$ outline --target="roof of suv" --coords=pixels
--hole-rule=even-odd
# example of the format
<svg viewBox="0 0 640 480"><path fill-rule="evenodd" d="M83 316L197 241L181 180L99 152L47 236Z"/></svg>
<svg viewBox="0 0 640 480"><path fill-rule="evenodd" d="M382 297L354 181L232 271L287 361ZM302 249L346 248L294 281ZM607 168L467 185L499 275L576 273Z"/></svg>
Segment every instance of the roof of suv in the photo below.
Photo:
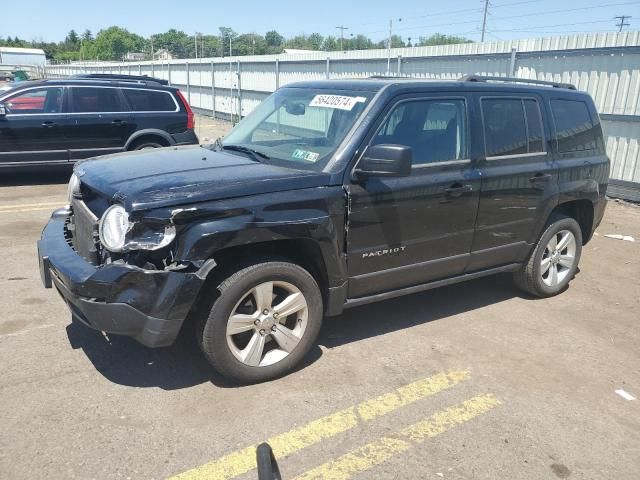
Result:
<svg viewBox="0 0 640 480"><path fill-rule="evenodd" d="M285 85L286 87L349 90L376 92L389 87L400 90L405 89L409 90L420 89L458 91L487 89L489 91L510 91L515 93L534 92L547 93L551 91L555 93L560 92L571 94L584 94L584 92L577 91L573 85L562 83L549 82L534 80L475 76L463 77L457 80L442 80L420 79L405 77L395 77L375 76L366 78L307 81L297 82Z"/></svg>
<svg viewBox="0 0 640 480"><path fill-rule="evenodd" d="M161 80L151 78L135 77L127 79L123 76L121 77L115 76L113 77L100 77L96 78L78 77L68 77L52 79L31 80L17 83L14 87L15 89L28 87L52 85L52 86L61 85L79 85L102 86L106 85L120 87L152 88L156 89L177 90L177 88L161 83Z"/></svg>

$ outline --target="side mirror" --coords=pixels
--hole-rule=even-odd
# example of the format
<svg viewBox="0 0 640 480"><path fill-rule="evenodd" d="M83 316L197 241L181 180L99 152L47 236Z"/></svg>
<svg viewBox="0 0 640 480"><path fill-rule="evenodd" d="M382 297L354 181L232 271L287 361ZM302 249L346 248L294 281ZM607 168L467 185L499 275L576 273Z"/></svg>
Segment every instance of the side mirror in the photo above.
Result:
<svg viewBox="0 0 640 480"><path fill-rule="evenodd" d="M411 175L412 159L412 148L404 145L385 144L369 146L363 157L357 165L354 173L359 177L365 178L374 176L389 177L401 177Z"/></svg>
<svg viewBox="0 0 640 480"><path fill-rule="evenodd" d="M6 116L6 109L4 105L5 104L0 103L0 117L2 117Z"/></svg>

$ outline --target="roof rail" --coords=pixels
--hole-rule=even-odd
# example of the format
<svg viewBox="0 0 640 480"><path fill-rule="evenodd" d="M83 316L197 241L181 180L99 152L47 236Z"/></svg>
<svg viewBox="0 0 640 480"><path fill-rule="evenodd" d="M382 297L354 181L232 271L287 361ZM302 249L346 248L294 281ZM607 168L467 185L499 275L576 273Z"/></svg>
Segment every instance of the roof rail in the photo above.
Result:
<svg viewBox="0 0 640 480"><path fill-rule="evenodd" d="M390 75L373 75L366 77L369 79L411 79L411 77L407 76L402 76L394 75L388 74Z"/></svg>
<svg viewBox="0 0 640 480"><path fill-rule="evenodd" d="M116 80L136 82L145 82L154 83L162 85L168 85L168 80L156 78L145 75L136 75L114 74L78 74L71 77L73 78L84 79L107 80Z"/></svg>
<svg viewBox="0 0 640 480"><path fill-rule="evenodd" d="M577 90L573 84L557 82L553 82L533 79L529 79L510 77L487 76L475 75L466 75L458 79L458 81L465 82L485 82L494 81L499 82L520 83L536 85L542 85L557 88L561 88L573 90Z"/></svg>

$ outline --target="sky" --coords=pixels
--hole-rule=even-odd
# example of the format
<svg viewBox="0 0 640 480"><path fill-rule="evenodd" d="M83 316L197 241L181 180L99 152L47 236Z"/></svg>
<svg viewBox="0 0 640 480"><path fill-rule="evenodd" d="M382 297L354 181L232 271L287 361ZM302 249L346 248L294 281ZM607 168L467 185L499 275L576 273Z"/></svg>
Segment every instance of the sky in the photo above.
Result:
<svg viewBox="0 0 640 480"><path fill-rule="evenodd" d="M393 18L393 33L413 40L436 33L461 35L478 42L482 24L484 0L453 0L446 2L429 2L422 0L383 1L379 0L323 0L319 1L291 0L236 1L218 2L207 0L98 0L31 0L26 4L13 0L0 0L0 37L16 36L26 40L61 41L72 28L81 34L86 28L94 32L116 24L144 37L173 28L189 33L218 34L218 26L229 26L239 33L261 33L274 29L286 37L317 32L325 36L341 34L336 26L346 26L345 36L362 33L377 41L388 36L389 20ZM599 0L490 0L485 41L557 35L567 33L599 31L617 31L615 16L624 15L631 16L629 30L640 30L640 0L612 0L607 4Z"/></svg>

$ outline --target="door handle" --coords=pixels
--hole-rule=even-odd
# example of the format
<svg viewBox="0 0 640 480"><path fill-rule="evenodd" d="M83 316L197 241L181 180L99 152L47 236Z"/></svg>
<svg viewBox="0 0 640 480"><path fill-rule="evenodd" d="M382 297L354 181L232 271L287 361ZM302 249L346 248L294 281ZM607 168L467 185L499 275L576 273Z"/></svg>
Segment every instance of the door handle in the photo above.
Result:
<svg viewBox="0 0 640 480"><path fill-rule="evenodd" d="M116 120L118 119L114 120L111 123L117 126L123 126L127 124L127 122L122 120Z"/></svg>
<svg viewBox="0 0 640 480"><path fill-rule="evenodd" d="M463 193L472 191L472 186L469 184L465 184L455 183L449 187L445 189L445 194L450 197L460 197Z"/></svg>
<svg viewBox="0 0 640 480"><path fill-rule="evenodd" d="M550 181L553 175L549 174L547 174L539 173L534 176L530 178L529 177L529 182L533 183Z"/></svg>
<svg viewBox="0 0 640 480"><path fill-rule="evenodd" d="M46 121L42 123L42 127L47 128L52 128L56 127L56 123L52 121Z"/></svg>

